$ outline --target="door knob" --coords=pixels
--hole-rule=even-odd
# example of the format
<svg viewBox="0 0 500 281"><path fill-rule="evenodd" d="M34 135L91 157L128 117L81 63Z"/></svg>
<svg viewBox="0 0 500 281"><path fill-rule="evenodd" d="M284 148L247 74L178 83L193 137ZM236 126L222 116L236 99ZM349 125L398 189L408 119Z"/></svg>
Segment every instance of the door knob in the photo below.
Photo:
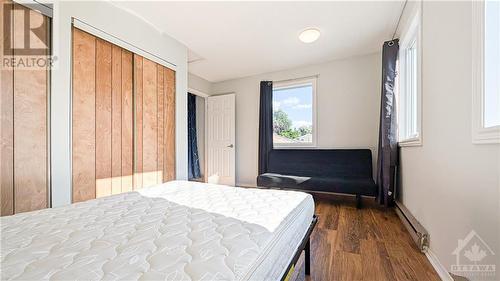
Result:
<svg viewBox="0 0 500 281"><path fill-rule="evenodd" d="M235 145L231 144L226 147L230 148L233 148L234 146Z"/></svg>

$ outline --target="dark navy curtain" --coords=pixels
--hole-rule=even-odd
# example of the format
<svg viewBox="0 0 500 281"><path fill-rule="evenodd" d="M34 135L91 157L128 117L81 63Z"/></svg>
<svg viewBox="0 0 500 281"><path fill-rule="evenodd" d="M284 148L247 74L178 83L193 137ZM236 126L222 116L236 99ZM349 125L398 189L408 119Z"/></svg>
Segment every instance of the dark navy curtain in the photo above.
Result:
<svg viewBox="0 0 500 281"><path fill-rule="evenodd" d="M268 156L273 147L273 127L272 96L272 92L273 86L272 81L261 81L260 86L260 97L259 120L259 144L258 165L258 169L259 175L267 172L268 166Z"/></svg>
<svg viewBox="0 0 500 281"><path fill-rule="evenodd" d="M381 101L380 115L379 138L378 148L377 171L377 178L378 192L377 199L379 203L387 206L391 205L394 201L395 174L398 157L398 145L397 140L398 136L396 118L395 87L395 83L397 76L397 65L399 49L399 40L386 41L383 46L382 61L382 78Z"/></svg>
<svg viewBox="0 0 500 281"><path fill-rule="evenodd" d="M197 140L196 117L196 96L192 94L188 93L188 175L189 179L196 179L201 177L199 159Z"/></svg>

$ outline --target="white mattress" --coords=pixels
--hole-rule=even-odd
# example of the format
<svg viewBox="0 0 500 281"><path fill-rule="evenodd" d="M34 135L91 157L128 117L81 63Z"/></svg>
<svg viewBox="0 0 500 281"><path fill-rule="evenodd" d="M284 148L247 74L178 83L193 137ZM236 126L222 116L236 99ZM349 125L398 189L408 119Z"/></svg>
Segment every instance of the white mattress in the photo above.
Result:
<svg viewBox="0 0 500 281"><path fill-rule="evenodd" d="M302 192L237 188L225 186L181 181L174 181L154 187L56 208L48 209L1 218L1 280L15 279L28 280L101 280L148 280L152 279L173 280L279 280L307 230L314 214L314 203L311 196Z"/></svg>

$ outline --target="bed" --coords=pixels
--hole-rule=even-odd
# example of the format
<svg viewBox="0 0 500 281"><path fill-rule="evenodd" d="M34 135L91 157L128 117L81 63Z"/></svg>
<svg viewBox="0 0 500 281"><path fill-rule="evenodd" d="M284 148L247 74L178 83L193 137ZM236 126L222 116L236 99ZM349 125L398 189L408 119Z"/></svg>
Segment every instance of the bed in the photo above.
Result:
<svg viewBox="0 0 500 281"><path fill-rule="evenodd" d="M105 279L120 280L284 280L301 251L308 248L308 238L315 223L313 198L304 192L252 189L183 181L172 181L160 185L131 192L95 199L62 207L47 209L1 218L1 280L66 280L70 279L97 280Z"/></svg>

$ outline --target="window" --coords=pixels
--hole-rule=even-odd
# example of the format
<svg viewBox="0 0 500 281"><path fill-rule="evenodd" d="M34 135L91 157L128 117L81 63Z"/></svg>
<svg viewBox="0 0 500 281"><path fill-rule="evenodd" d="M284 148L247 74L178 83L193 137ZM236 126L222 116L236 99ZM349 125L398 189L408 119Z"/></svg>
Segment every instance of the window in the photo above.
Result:
<svg viewBox="0 0 500 281"><path fill-rule="evenodd" d="M316 89L316 78L308 78L282 82L277 82L273 84L273 143L275 148L306 147L314 147L316 143L316 123L315 111Z"/></svg>
<svg viewBox="0 0 500 281"><path fill-rule="evenodd" d="M485 21L484 70L485 75L484 80L484 97L484 127L488 128L500 125L500 41L500 2L496 1L486 1L485 6Z"/></svg>
<svg viewBox="0 0 500 281"><path fill-rule="evenodd" d="M473 124L473 143L500 143L500 2L491 0L486 1L474 1L474 8L475 19L474 24L474 34L478 37L474 39L475 44L473 57L474 69Z"/></svg>
<svg viewBox="0 0 500 281"><path fill-rule="evenodd" d="M399 60L399 86L398 109L399 141L402 146L409 145L421 145L421 88L420 81L421 77L420 72L420 18L418 13L414 18L401 42Z"/></svg>

